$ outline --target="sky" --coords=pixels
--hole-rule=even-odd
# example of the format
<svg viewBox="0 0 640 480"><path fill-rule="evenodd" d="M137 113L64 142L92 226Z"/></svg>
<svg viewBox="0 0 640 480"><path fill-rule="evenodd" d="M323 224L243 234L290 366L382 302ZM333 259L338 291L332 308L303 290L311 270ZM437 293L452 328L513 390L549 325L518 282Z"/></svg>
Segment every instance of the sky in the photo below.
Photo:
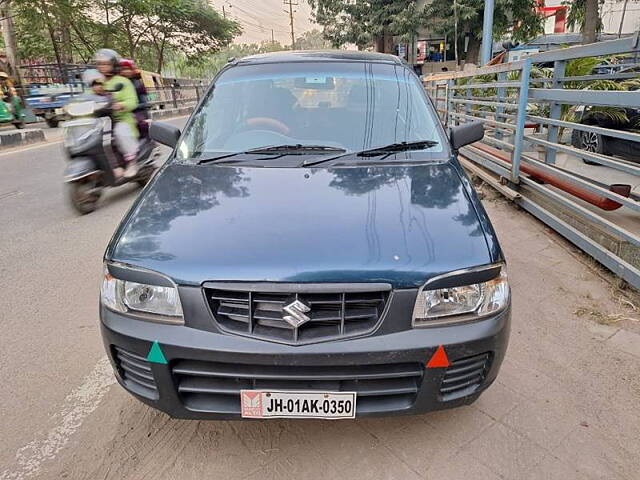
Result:
<svg viewBox="0 0 640 480"><path fill-rule="evenodd" d="M216 9L221 12L223 5L228 18L233 18L243 26L243 34L235 39L233 43L258 43L264 40L271 40L272 29L276 40L286 45L291 44L288 9L288 5L283 4L283 0L212 0L211 2ZM294 31L297 37L304 32L319 27L311 22L310 18L311 10L306 0L297 0L298 6L294 6Z"/></svg>

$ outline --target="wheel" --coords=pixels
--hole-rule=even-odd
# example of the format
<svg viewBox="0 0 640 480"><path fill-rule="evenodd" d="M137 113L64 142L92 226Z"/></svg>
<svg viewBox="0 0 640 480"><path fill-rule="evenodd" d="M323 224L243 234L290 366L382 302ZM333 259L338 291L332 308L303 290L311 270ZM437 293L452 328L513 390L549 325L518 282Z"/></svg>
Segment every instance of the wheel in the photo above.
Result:
<svg viewBox="0 0 640 480"><path fill-rule="evenodd" d="M607 153L605 145L605 140L603 136L594 132L590 132L582 131L579 135L579 148L588 152L606 155ZM582 159L586 164L593 165L600 165L599 163L586 159Z"/></svg>
<svg viewBox="0 0 640 480"><path fill-rule="evenodd" d="M21 122L15 122L14 125L16 129L20 129L24 128L24 122L20 121Z"/></svg>
<svg viewBox="0 0 640 480"><path fill-rule="evenodd" d="M78 212L83 215L93 212L96 208L102 192L102 188L97 185L95 179L88 178L73 182L68 184L69 195L72 207Z"/></svg>
<svg viewBox="0 0 640 480"><path fill-rule="evenodd" d="M59 120L54 117L55 118L47 118L45 119L46 123L50 128L54 128L58 127L59 121Z"/></svg>

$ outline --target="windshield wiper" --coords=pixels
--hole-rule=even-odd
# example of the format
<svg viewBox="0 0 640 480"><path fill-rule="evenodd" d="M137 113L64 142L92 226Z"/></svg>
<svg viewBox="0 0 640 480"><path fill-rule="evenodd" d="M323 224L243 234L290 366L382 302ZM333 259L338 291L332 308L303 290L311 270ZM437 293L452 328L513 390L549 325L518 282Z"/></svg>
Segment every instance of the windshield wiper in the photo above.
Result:
<svg viewBox="0 0 640 480"><path fill-rule="evenodd" d="M324 153L335 153L346 152L345 148L338 147L318 145L290 144L286 144L284 145L261 147L249 150L250 153L281 153L283 152L293 154Z"/></svg>
<svg viewBox="0 0 640 480"><path fill-rule="evenodd" d="M355 155L359 157L374 157L384 155L384 159L394 153L405 151L422 150L436 146L440 143L436 141L430 140L420 140L422 141L404 142L400 142L356 152L351 152L341 155L329 158L325 158L317 160L305 161L302 166L311 166L341 158L350 155Z"/></svg>
<svg viewBox="0 0 640 480"><path fill-rule="evenodd" d="M423 141L403 142L393 143L385 146L372 148L367 150L360 151L356 155L360 157L373 157L397 152L426 149L438 145L438 142L430 140L421 140Z"/></svg>
<svg viewBox="0 0 640 480"><path fill-rule="evenodd" d="M200 159L197 164L199 165L209 163L221 163L227 159L233 157L240 155L249 155L253 154L262 155L273 155L277 157L285 155L299 155L319 153L335 153L346 152L344 148L330 146L314 145L290 144L292 145L283 145L259 147L243 151L230 153L208 158Z"/></svg>

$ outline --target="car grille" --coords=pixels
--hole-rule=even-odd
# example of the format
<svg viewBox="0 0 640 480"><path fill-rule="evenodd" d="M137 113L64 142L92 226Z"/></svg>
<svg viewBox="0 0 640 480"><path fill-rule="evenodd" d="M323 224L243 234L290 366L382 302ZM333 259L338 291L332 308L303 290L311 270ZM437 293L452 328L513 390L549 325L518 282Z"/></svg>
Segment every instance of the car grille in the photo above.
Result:
<svg viewBox="0 0 640 480"><path fill-rule="evenodd" d="M184 360L180 360L173 364L172 371L178 387L178 393L186 408L200 412L240 414L240 389L272 390L337 391L357 392L357 413L393 411L411 407L414 402L422 380L424 366L419 363L404 363L379 365L303 366L253 365Z"/></svg>
<svg viewBox="0 0 640 480"><path fill-rule="evenodd" d="M388 291L371 291L328 293L278 293L213 289L205 288L206 296L215 319L221 328L227 332L290 344L301 344L362 335L373 331L382 315L388 298ZM303 302L310 310L304 314L311 319L296 328L283 319L289 314L283 308L297 300Z"/></svg>
<svg viewBox="0 0 640 480"><path fill-rule="evenodd" d="M453 361L447 369L443 378L440 388L440 396L443 401L459 398L471 394L480 386L486 375L489 369L491 355L487 352L482 354L464 358Z"/></svg>
<svg viewBox="0 0 640 480"><path fill-rule="evenodd" d="M149 362L143 357L114 346L115 358L120 375L126 387L135 393L151 399L158 399L158 392Z"/></svg>

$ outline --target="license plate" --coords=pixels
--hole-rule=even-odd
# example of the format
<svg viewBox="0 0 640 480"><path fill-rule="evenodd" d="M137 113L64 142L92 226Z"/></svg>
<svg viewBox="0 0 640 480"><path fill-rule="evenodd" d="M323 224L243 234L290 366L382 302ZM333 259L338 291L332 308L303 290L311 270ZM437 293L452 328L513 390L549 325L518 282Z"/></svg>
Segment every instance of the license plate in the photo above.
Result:
<svg viewBox="0 0 640 480"><path fill-rule="evenodd" d="M356 402L356 392L328 392L286 391L241 390L241 413L243 418L321 418L328 419L355 418Z"/></svg>

